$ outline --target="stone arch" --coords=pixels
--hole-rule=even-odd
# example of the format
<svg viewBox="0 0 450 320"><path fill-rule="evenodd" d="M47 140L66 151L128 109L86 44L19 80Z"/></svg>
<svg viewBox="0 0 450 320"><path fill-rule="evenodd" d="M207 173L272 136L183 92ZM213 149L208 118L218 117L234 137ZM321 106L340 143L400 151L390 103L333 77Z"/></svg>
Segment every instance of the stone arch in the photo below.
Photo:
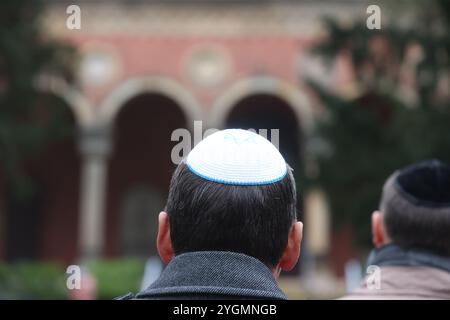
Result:
<svg viewBox="0 0 450 320"><path fill-rule="evenodd" d="M37 86L37 90L42 91L40 92L51 94L60 98L67 104L74 114L77 125L81 127L86 127L91 126L94 122L93 108L88 100L84 96L80 91L61 80L57 79L46 79L45 81L43 80L38 81Z"/></svg>
<svg viewBox="0 0 450 320"><path fill-rule="evenodd" d="M161 76L146 76L142 77L138 77L127 80L111 92L103 101L100 106L99 115L99 120L101 124L113 124L115 118L123 106L132 98L144 93L156 93L164 95L176 102L185 113L187 120L188 127L191 128L194 120L202 119L202 112L198 103L188 90L174 80Z"/></svg>
<svg viewBox="0 0 450 320"><path fill-rule="evenodd" d="M228 115L234 106L245 97L257 94L266 94L278 97L283 100L292 107L302 131L307 135L313 129L314 123L312 107L308 97L294 86L286 81L270 76L255 76L240 80L235 83L218 98L213 105L208 118L208 123L209 127L223 128Z"/></svg>

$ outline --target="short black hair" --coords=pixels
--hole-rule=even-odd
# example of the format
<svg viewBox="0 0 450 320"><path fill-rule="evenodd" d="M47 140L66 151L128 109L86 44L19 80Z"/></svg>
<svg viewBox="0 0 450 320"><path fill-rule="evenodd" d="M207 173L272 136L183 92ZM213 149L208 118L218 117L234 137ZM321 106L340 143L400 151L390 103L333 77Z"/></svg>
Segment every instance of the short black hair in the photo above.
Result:
<svg viewBox="0 0 450 320"><path fill-rule="evenodd" d="M430 160L414 164L395 173L388 181L385 186L381 203L381 209L384 213L387 233L394 243L402 247L412 249L422 249L450 257L450 166L438 160Z"/></svg>
<svg viewBox="0 0 450 320"><path fill-rule="evenodd" d="M278 263L287 244L289 232L296 219L296 190L292 170L288 166L288 174L280 181L265 185L258 185L252 186L223 184L207 180L192 173L183 160L175 170L171 180L166 210L169 215L171 238L175 254L197 251L228 251L246 254L258 259L269 267L274 267Z"/></svg>

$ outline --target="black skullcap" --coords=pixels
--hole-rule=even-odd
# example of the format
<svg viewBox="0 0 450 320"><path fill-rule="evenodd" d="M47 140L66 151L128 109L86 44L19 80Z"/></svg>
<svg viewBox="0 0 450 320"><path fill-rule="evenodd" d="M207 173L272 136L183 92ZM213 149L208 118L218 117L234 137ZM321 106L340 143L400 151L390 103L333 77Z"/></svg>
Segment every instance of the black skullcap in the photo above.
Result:
<svg viewBox="0 0 450 320"><path fill-rule="evenodd" d="M395 185L400 193L410 201L416 205L438 208L443 207L450 207L450 166L438 160L429 160L408 166L399 172L396 178Z"/></svg>

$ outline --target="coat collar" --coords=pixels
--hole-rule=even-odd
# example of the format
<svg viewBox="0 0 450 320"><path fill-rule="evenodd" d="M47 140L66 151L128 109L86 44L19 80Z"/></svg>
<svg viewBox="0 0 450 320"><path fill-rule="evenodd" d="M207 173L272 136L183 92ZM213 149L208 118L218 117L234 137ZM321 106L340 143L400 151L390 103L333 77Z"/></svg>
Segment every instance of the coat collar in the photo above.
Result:
<svg viewBox="0 0 450 320"><path fill-rule="evenodd" d="M219 251L198 251L178 255L170 262L157 280L145 290L135 296L138 298L146 298L177 295L210 295L242 297L257 299L287 299L285 295L278 286L269 268L255 258L239 253Z"/></svg>
<svg viewBox="0 0 450 320"><path fill-rule="evenodd" d="M441 256L420 250L407 249L403 249L398 246L393 244L389 244L372 251L369 257L368 262L369 265L389 266L419 266L437 268L446 271L450 273L450 257Z"/></svg>

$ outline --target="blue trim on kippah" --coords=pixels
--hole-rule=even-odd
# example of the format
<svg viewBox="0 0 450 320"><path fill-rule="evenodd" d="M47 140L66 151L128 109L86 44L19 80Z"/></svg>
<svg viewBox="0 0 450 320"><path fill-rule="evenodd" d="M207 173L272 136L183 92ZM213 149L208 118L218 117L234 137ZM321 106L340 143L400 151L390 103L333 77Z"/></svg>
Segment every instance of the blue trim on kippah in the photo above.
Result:
<svg viewBox="0 0 450 320"><path fill-rule="evenodd" d="M232 181L227 181L219 179L212 178L204 175L200 173L194 169L187 163L186 164L187 166L192 173L206 180L218 183L230 185L254 186L261 185L265 185L275 183L280 181L285 178L288 172L287 167L286 168L286 172L281 176L277 178L265 181L252 182Z"/></svg>

